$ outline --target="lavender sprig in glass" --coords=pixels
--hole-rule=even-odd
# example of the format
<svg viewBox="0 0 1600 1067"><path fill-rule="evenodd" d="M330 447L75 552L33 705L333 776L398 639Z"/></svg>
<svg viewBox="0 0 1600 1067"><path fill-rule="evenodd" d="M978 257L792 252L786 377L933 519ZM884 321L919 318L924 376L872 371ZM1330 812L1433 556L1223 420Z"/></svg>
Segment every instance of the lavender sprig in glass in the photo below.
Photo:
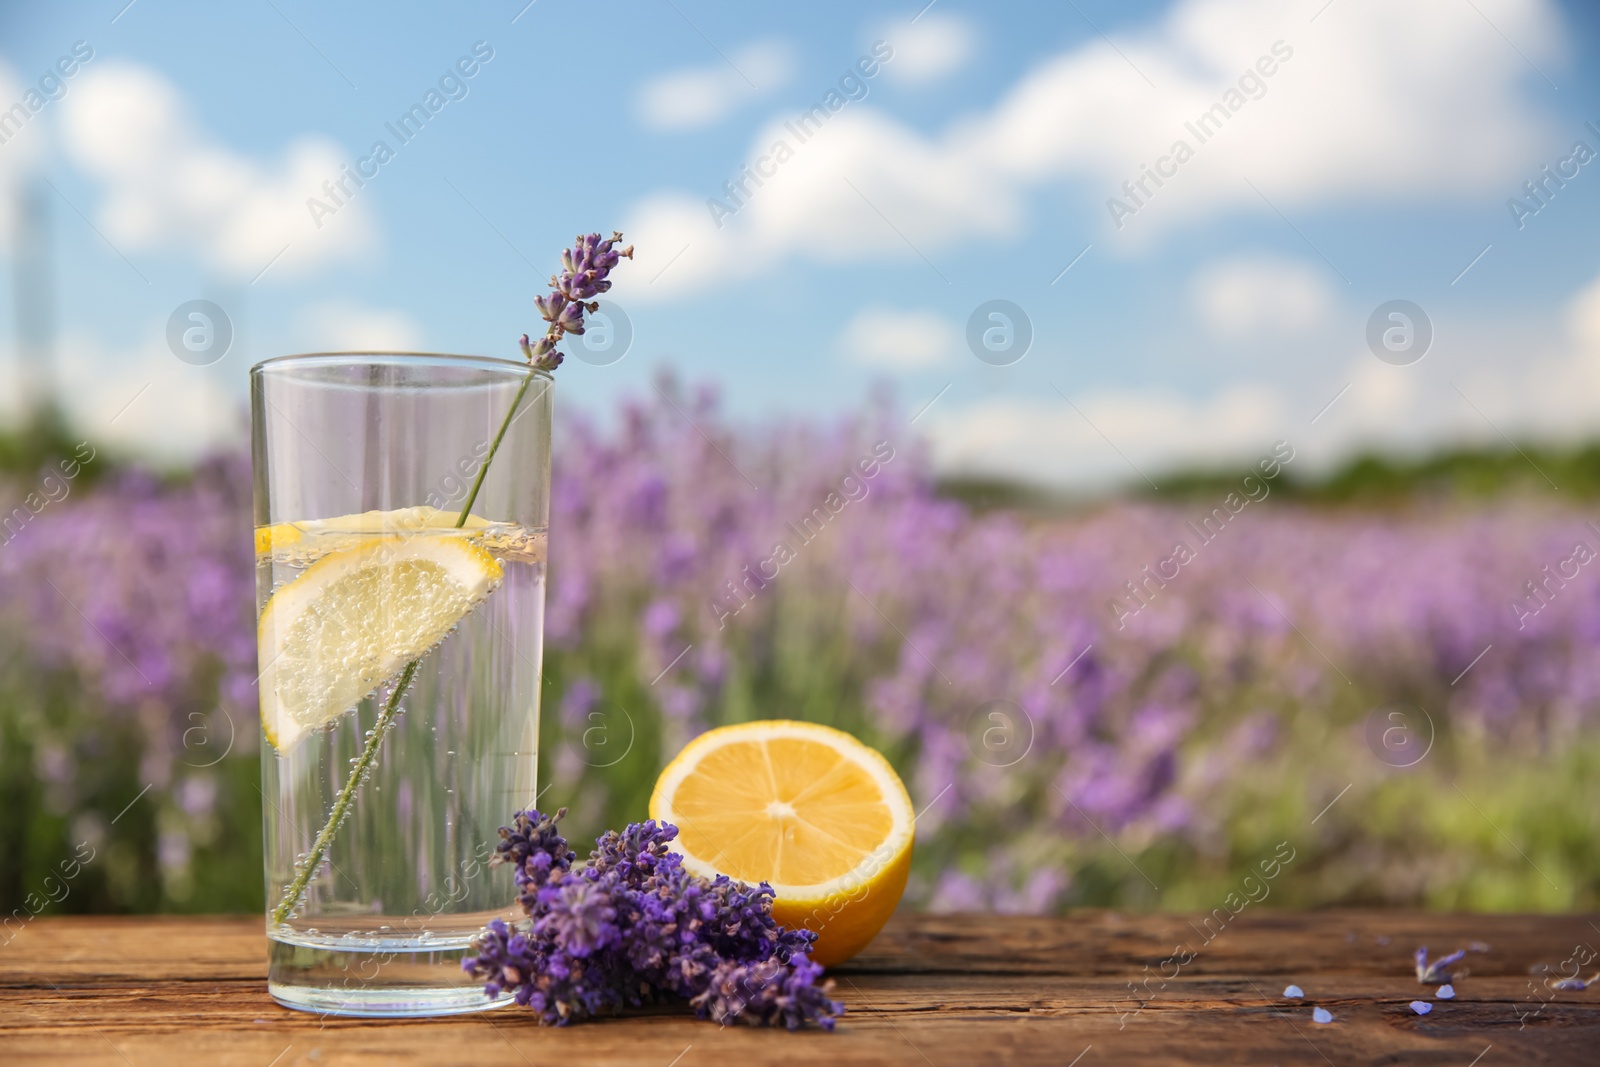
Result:
<svg viewBox="0 0 1600 1067"><path fill-rule="evenodd" d="M562 252L563 271L551 277L551 296L535 298L535 304L548 325L542 338L530 344L528 334L520 337L520 346L530 366L493 440L454 525L457 529L464 527L487 472L533 379L547 376L563 362L564 356L556 347L564 335L584 333L584 313L596 311L599 304L590 298L611 288L609 273L624 258L632 259L633 247L616 248L623 234L615 231L610 239L597 234L579 235L573 247ZM275 924L285 922L298 906L310 882L325 857L386 737L399 715L400 704L422 662L421 658L406 663L334 802L328 819L307 854L296 865L296 875L272 913Z"/></svg>

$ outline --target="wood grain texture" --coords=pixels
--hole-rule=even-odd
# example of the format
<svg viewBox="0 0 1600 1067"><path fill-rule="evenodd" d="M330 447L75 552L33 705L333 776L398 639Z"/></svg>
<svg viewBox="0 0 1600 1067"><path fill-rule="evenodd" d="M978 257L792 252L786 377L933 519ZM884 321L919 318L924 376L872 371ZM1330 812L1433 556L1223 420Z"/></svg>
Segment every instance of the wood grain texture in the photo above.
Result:
<svg viewBox="0 0 1600 1067"><path fill-rule="evenodd" d="M1137 1064L1435 1064L1455 1067L1600 1063L1600 984L1582 992L1551 992L1537 967L1557 968L1579 948L1600 949L1600 921L1590 916L1453 916L1400 912L1282 913L1248 909L1210 941L1184 916L1084 912L1061 918L899 915L866 953L834 974L848 1014L834 1035L716 1027L667 1009L560 1029L541 1028L515 1008L438 1021L382 1022L317 1017L281 1009L266 994L262 919L71 918L35 920L0 948L0 1064L285 1067L337 1064L622 1064L662 1067L732 1064L1070 1065ZM1427 1017L1413 1013L1408 1002L1434 998L1412 975L1411 952L1421 944L1443 953L1475 941L1488 942L1489 952L1469 954L1454 1002L1440 1001ZM1185 966L1163 984L1162 965L1182 945L1194 956ZM1284 1001L1281 991L1292 981L1306 990L1305 1002ZM1312 1005L1329 1008L1336 1022L1313 1024Z"/></svg>

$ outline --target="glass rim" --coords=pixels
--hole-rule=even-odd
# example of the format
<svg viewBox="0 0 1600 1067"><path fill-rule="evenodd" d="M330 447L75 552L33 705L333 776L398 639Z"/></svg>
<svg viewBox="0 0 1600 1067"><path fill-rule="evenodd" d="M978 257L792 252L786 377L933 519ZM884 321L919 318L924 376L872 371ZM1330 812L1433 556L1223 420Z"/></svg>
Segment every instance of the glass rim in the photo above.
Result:
<svg viewBox="0 0 1600 1067"><path fill-rule="evenodd" d="M297 353L269 357L254 364L248 372L253 377L278 367L321 366L345 364L354 366L387 363L406 365L424 365L431 364L479 367L488 370L511 371L520 376L530 374L553 383L553 377L549 371L532 367L525 361L483 355L397 350L372 349Z"/></svg>

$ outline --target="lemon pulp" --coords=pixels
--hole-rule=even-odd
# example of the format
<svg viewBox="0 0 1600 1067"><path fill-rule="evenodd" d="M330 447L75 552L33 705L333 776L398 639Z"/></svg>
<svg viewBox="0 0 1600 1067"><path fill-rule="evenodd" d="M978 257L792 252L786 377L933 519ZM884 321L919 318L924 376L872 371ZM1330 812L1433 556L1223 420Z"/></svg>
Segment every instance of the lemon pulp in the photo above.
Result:
<svg viewBox="0 0 1600 1067"><path fill-rule="evenodd" d="M721 874L747 882L769 882L775 892L774 917L786 925L803 926L820 934L812 956L828 966L853 956L879 931L903 893L911 857L913 812L903 785L883 756L846 733L816 724L777 720L741 724L710 731L693 740L660 776L650 802L650 815L680 828L674 845L691 871L706 876Z"/></svg>
<svg viewBox="0 0 1600 1067"><path fill-rule="evenodd" d="M349 523L349 545L327 552L270 596L257 623L262 723L266 738L281 754L293 748L307 733L340 717L397 675L406 663L425 654L492 592L504 575L500 563L488 552L453 529L396 536L364 531L385 529L382 522ZM300 539L276 531L310 524L282 524L260 530L273 550ZM328 529L343 533L342 520L325 520ZM406 528L389 522L388 529Z"/></svg>

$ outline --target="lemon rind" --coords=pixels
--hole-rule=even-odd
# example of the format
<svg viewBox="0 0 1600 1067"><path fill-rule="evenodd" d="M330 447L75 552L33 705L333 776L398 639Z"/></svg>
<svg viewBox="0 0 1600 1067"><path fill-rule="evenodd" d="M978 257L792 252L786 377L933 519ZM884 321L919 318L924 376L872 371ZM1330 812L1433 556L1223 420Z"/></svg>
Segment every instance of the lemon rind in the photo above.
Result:
<svg viewBox="0 0 1600 1067"><path fill-rule="evenodd" d="M357 539L379 536L401 536L419 533L434 535L455 533L468 537L494 524L475 514L469 514L460 527L456 526L458 512L441 510L430 505L419 505L392 510L376 510L324 519L287 521L254 528L256 555L268 555L300 543L309 535L321 538L342 537Z"/></svg>

